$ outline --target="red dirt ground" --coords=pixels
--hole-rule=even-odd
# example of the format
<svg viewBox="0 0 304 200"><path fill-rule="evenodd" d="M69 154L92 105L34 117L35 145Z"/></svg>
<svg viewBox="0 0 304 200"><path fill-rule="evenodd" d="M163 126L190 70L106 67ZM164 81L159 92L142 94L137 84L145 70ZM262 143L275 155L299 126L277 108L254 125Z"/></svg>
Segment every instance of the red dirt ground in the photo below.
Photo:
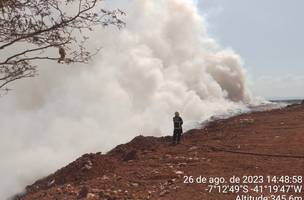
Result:
<svg viewBox="0 0 304 200"><path fill-rule="evenodd" d="M232 193L207 192L207 184L184 184L185 176L223 177L227 180L233 176L275 176L304 176L304 105L295 105L282 109L246 114L210 123L206 128L198 130L192 130L184 134L182 144L175 146L170 145L170 137L159 138L138 136L128 143L118 146L105 155L98 153L85 155L51 175L26 188L27 192L24 196L14 198L25 200L48 200L105 199L109 200L120 199L135 199L194 200L198 199L211 200L235 200L238 194ZM251 194L255 196L263 195L269 198L273 193L265 189L262 193L255 193L251 191L246 195ZM293 192L284 193L288 196L297 195L303 197L303 190L297 194ZM292 185L286 183L269 183L268 185ZM266 179L261 185L267 185ZM257 184L249 184L249 187L253 187Z"/></svg>

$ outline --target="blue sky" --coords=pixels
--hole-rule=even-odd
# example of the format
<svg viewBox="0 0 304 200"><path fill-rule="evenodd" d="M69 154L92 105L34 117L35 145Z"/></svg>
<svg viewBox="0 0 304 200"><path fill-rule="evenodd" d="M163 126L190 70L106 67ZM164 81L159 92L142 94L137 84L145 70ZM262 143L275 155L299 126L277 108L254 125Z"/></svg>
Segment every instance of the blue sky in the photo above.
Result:
<svg viewBox="0 0 304 200"><path fill-rule="evenodd" d="M294 0L290 1L284 0L253 0L249 1L239 0L198 0L200 12L207 17L209 34L213 37L224 47L231 48L241 55L245 63L249 78L249 84L254 94L260 96L267 98L282 98L304 97L304 59L303 55L304 51L304 11L303 13L304 4L304 0Z"/></svg>

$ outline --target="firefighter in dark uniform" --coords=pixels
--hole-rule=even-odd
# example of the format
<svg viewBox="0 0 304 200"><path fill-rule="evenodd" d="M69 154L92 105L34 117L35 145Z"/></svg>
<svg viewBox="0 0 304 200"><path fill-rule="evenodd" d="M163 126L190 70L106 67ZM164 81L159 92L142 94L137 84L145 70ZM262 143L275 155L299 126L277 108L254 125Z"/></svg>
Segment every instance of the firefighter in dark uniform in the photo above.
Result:
<svg viewBox="0 0 304 200"><path fill-rule="evenodd" d="M179 144L180 142L181 136L183 132L182 126L183 124L183 120L180 116L178 112L175 112L175 116L173 118L174 129L173 134L173 139L172 144Z"/></svg>

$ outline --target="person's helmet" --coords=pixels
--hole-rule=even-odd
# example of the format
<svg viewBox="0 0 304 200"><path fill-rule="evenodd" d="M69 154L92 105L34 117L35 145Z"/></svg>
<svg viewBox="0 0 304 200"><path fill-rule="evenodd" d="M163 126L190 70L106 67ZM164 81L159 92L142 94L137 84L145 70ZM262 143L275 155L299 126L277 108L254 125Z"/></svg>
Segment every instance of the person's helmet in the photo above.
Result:
<svg viewBox="0 0 304 200"><path fill-rule="evenodd" d="M175 112L175 116L179 116L179 112Z"/></svg>

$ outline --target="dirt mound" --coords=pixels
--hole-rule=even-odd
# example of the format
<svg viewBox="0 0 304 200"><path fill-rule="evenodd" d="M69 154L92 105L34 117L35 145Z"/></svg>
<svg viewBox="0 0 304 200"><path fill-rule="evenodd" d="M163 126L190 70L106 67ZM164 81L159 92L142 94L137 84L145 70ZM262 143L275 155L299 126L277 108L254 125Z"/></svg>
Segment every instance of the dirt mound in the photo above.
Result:
<svg viewBox="0 0 304 200"><path fill-rule="evenodd" d="M106 154L108 155L116 158L121 160L125 160L126 161L131 160L131 157L134 157L135 160L137 156L136 156L139 151L143 152L146 151L155 151L161 145L163 141L166 141L162 138L158 138L150 136L146 137L145 137L141 135L136 137L128 143L120 145L119 145L115 148Z"/></svg>
<svg viewBox="0 0 304 200"><path fill-rule="evenodd" d="M116 159L103 155L100 153L92 154L86 154L82 156L75 161L71 163L65 167L59 170L53 174L34 183L34 185L26 188L27 192L32 192L40 190L44 190L55 186L67 184L80 184L80 183L93 178L102 176L115 170L117 163Z"/></svg>
<svg viewBox="0 0 304 200"><path fill-rule="evenodd" d="M128 143L117 147L104 155L100 153L84 155L75 161L51 175L27 187L27 193L23 196L18 197L18 200L49 200L60 199L76 200L80 199L93 200L118 200L122 199L139 200L147 199L160 200L204 199L209 200L220 200L235 199L235 194L208 193L202 184L196 185L184 184L184 175L196 177L203 175L207 177L215 176L228 178L232 176L253 175L260 175L264 176L275 175L285 176L290 175L303 175L304 159L289 157L288 155L304 155L303 145L304 141L303 129L304 113L304 105L297 105L283 109L247 114L211 123L203 129L191 130L185 134L181 144L174 146L170 145L171 137L165 137L160 138L139 136ZM272 156L270 155L287 155L287 156Z"/></svg>

